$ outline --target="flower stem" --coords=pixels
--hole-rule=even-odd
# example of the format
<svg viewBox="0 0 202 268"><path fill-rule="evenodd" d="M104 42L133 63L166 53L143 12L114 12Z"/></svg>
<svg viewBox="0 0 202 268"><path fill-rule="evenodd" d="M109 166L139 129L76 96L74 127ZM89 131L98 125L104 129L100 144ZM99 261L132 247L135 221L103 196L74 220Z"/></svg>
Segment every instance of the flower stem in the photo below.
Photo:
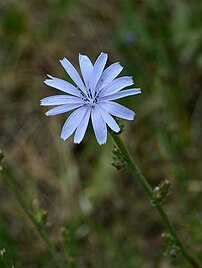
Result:
<svg viewBox="0 0 202 268"><path fill-rule="evenodd" d="M187 261L195 268L199 268L201 267L198 263L189 253L181 241L174 227L170 221L166 212L162 205L158 200L154 200L154 192L152 188L138 167L133 160L130 154L126 148L122 140L119 135L112 131L110 131L111 134L117 146L123 155L125 160L126 161L128 166L135 177L141 185L151 200L158 212L165 226L173 238L176 244L179 248L182 254Z"/></svg>
<svg viewBox="0 0 202 268"><path fill-rule="evenodd" d="M11 173L9 172L9 168L8 168L4 166L2 174L3 172L4 174L4 180L8 187L14 195L16 199L27 215L35 227L42 239L46 244L48 249L54 260L58 268L67 268L67 265L64 265L63 261L62 260L59 256L56 250L54 245L49 238L41 223L37 221L36 217L35 216L32 212L27 205L25 201L22 197L17 190L16 186L16 182L13 177Z"/></svg>

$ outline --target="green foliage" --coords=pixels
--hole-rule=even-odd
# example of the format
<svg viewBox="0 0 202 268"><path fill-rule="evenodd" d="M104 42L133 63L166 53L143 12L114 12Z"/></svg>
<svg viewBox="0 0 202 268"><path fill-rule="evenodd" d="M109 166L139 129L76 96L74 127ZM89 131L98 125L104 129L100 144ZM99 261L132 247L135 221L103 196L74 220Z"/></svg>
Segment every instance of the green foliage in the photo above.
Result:
<svg viewBox="0 0 202 268"><path fill-rule="evenodd" d="M12 7L8 9L4 15L1 23L2 29L4 34L8 36L17 37L25 32L26 28L26 21L25 17L21 11L16 7Z"/></svg>
<svg viewBox="0 0 202 268"><path fill-rule="evenodd" d="M13 265L15 265L15 267L21 267L18 260L17 253L17 247L16 243L10 233L10 223L7 218L6 220L6 215L1 212L3 211L0 211L0 219L1 217L0 224L0 247L1 245L0 252L1 250L0 259L0 267L5 268L10 267Z"/></svg>

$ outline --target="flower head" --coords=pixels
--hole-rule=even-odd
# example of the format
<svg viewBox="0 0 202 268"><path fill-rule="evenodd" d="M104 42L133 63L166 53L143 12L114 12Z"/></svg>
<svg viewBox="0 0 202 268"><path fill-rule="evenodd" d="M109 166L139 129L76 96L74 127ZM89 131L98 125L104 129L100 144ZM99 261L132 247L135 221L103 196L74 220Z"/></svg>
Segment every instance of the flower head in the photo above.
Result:
<svg viewBox="0 0 202 268"><path fill-rule="evenodd" d="M125 97L141 93L140 88L134 88L123 90L121 90L127 87L133 85L132 77L126 76L117 78L123 68L118 62L111 65L104 70L107 61L108 55L102 52L98 57L94 65L87 56L79 54L79 62L82 78L80 76L72 64L65 58L60 61L67 73L76 85L73 85L66 81L47 75L51 79L47 79L43 82L47 85L57 89L66 93L65 95L58 95L47 97L41 100L41 106L57 106L49 110L46 114L47 116L51 116L68 112L74 110L64 124L61 133L61 138L66 141L75 131L74 139L74 143L80 143L84 136L90 119L91 117L92 124L95 134L97 140L100 145L106 143L107 137L107 125L115 132L119 132L120 130L119 126L112 116L114 116L129 120L133 120L135 115L133 111L113 101Z"/></svg>

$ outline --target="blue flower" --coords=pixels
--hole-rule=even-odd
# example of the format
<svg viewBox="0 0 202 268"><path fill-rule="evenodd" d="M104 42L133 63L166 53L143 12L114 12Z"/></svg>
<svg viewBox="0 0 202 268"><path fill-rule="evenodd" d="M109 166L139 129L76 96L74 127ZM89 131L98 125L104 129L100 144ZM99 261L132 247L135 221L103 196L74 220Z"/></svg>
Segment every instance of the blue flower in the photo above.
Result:
<svg viewBox="0 0 202 268"><path fill-rule="evenodd" d="M79 54L79 62L83 81L72 64L65 58L60 61L67 73L76 85L73 85L66 81L47 75L51 79L47 79L43 82L47 85L67 93L63 95L58 95L47 97L41 100L41 106L57 106L49 110L46 114L47 116L51 116L68 112L74 110L64 124L61 133L61 138L66 141L75 131L74 139L74 143L80 143L84 136L90 119L90 117L97 141L100 145L106 143L107 137L107 125L115 132L119 132L120 128L112 116L114 116L129 120L133 120L135 115L133 111L113 101L121 98L141 93L140 88L134 88L123 90L121 90L127 87L133 85L132 77L126 76L117 78L123 68L118 62L111 65L104 70L107 61L108 55L102 52L98 57L94 65L87 56Z"/></svg>

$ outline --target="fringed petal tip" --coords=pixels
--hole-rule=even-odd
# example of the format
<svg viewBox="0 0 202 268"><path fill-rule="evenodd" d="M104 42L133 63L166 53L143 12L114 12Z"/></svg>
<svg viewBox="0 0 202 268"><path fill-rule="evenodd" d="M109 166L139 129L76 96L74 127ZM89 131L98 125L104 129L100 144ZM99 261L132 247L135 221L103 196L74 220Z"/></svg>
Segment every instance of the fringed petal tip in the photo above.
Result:
<svg viewBox="0 0 202 268"><path fill-rule="evenodd" d="M65 57L62 59L58 61L61 63L67 60Z"/></svg>
<svg viewBox="0 0 202 268"><path fill-rule="evenodd" d="M53 82L54 77L48 74L47 73L47 77L50 79L45 79L43 82L47 85L49 86L51 82Z"/></svg>
<svg viewBox="0 0 202 268"><path fill-rule="evenodd" d="M48 111L44 114L47 116L52 116L48 113L50 112Z"/></svg>
<svg viewBox="0 0 202 268"><path fill-rule="evenodd" d="M108 53L106 52L101 52L99 56L104 55L102 56L107 56L108 58Z"/></svg>
<svg viewBox="0 0 202 268"><path fill-rule="evenodd" d="M49 81L50 82L53 80L51 79L46 79L42 82L44 82L44 84L49 85Z"/></svg>
<svg viewBox="0 0 202 268"><path fill-rule="evenodd" d="M100 145L105 145L107 141L107 140L101 143L98 144Z"/></svg>
<svg viewBox="0 0 202 268"><path fill-rule="evenodd" d="M131 116L126 119L130 121L131 121L135 119L136 113L133 111L132 110L133 114L131 112Z"/></svg>
<svg viewBox="0 0 202 268"><path fill-rule="evenodd" d="M97 141L100 146L106 144L106 141L101 142L97 140Z"/></svg>
<svg viewBox="0 0 202 268"><path fill-rule="evenodd" d="M131 85L133 85L135 83L134 80L133 76L127 76L129 77L131 81Z"/></svg>
<svg viewBox="0 0 202 268"><path fill-rule="evenodd" d="M75 142L74 140L74 144L80 144L81 142L82 141L76 142L78 141Z"/></svg>

